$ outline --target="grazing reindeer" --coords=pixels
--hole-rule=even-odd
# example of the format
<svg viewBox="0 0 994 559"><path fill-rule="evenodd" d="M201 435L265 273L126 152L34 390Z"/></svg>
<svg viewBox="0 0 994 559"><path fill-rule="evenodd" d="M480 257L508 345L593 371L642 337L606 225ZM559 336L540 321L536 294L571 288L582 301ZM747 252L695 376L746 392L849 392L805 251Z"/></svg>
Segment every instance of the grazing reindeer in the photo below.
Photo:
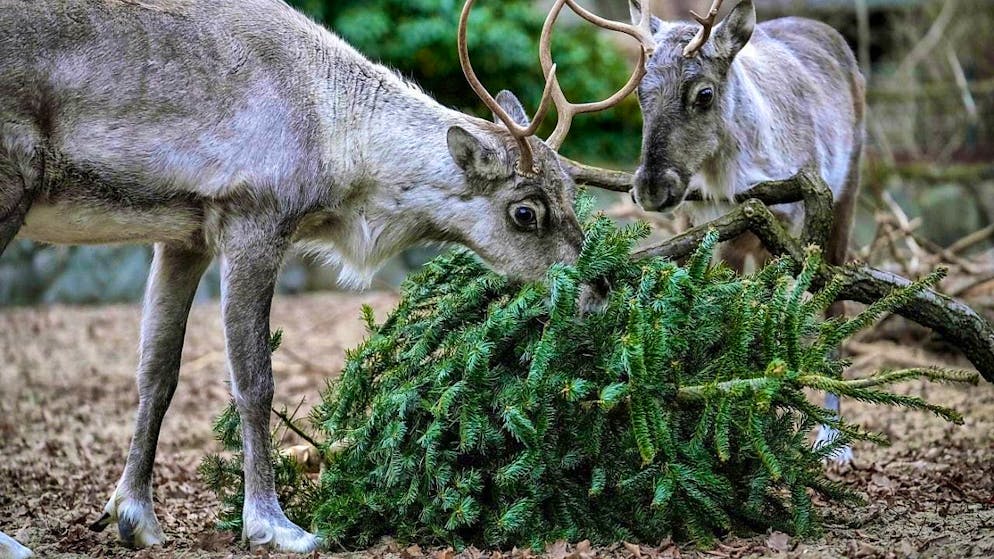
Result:
<svg viewBox="0 0 994 559"><path fill-rule="evenodd" d="M449 110L384 67L369 62L347 44L278 0L0 0L0 253L15 236L53 243L155 243L155 253L145 299L138 370L139 402L135 432L122 477L94 530L116 523L123 542L134 547L152 546L165 539L152 505L152 470L161 423L176 386L187 317L200 278L215 254L222 262L222 311L233 396L242 421L245 462L244 538L252 545L303 553L317 548L319 540L288 520L276 499L268 425L274 388L268 344L270 307L279 266L292 245L327 254L341 263L347 280L362 282L388 257L422 240L465 244L497 270L514 278L537 279L552 264L577 258L583 234L572 209L573 184L555 153L573 115L610 106L634 90L645 69L641 63L625 89L603 103L568 105L550 67L544 96L534 123L511 93L491 97L473 74L466 45L466 25L473 0L466 1L459 33L460 56L467 78L498 118L497 124ZM561 107L557 136L547 144L533 136L551 101ZM639 37L649 49L648 16L638 28L587 15L586 20ZM26 557L31 552L0 533L0 557ZM563 5L560 1L546 23L549 31Z"/></svg>
<svg viewBox="0 0 994 559"><path fill-rule="evenodd" d="M714 203L696 213L713 213L716 206L759 182L787 178L812 163L834 195L834 221L826 251L827 262L838 265L845 261L858 186L863 137L864 81L850 48L839 33L823 23L801 18L783 18L756 25L756 14L752 1L741 1L719 25L714 26L721 0L715 0L706 18L693 14L699 25L651 20L657 51L638 90L644 118L642 162L635 175L633 197L644 209L658 211L682 203L689 189L696 189ZM741 271L749 254L758 255L759 239L749 234L724 246L721 256ZM804 210L799 204L774 207L774 211L794 228L800 225ZM633 19L640 21L645 17L639 1L629 1ZM845 448L835 456L841 462L851 461L851 452ZM823 427L819 435L819 444L836 435ZM830 394L825 403L838 413L838 398ZM828 314L839 315L843 309L836 305Z"/></svg>

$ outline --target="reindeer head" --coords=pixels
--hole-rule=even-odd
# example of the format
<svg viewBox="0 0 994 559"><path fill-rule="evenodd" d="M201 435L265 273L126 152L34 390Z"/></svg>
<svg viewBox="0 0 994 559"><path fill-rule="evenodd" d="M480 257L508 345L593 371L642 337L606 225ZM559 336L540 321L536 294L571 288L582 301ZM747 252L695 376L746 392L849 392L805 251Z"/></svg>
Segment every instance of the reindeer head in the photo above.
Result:
<svg viewBox="0 0 994 559"><path fill-rule="evenodd" d="M559 262L574 262L583 243L583 232L573 210L575 183L563 169L555 151L535 137L527 138L528 151L522 156L523 151L502 123L487 123L482 133L455 125L448 130L447 142L452 158L462 171L466 185L465 190L473 196L473 210L450 216L452 228L460 231L460 241L468 246L496 270L512 278L528 280L539 279L552 264ZM519 101L511 92L502 91L495 100L520 126L529 126L529 121ZM522 160L527 160L527 171L522 169Z"/></svg>
<svg viewBox="0 0 994 559"><path fill-rule="evenodd" d="M573 210L575 185L563 167L557 152L565 138L575 115L609 108L634 91L642 76L652 45L648 16L637 25L628 25L603 19L583 9L573 0L556 0L545 22L540 41L540 59L546 82L544 92L534 119L529 119L523 106L513 94L504 90L495 98L489 94L474 72L468 52L467 33L469 15L475 0L467 0L461 15L458 38L460 62L469 84L494 115L493 128L483 138L458 125L448 130L448 144L452 157L463 172L470 192L483 193L478 197L490 206L470 223L461 225L463 241L502 274L525 279L538 279L550 265L559 262L571 263L578 257L583 241L582 231ZM573 104L567 100L558 82L551 52L551 33L564 5L569 5L578 15L598 26L628 34L640 40L644 48L638 67L627 84L608 99L595 103ZM554 133L544 142L534 135L552 105L556 106L558 121Z"/></svg>
<svg viewBox="0 0 994 559"><path fill-rule="evenodd" d="M741 1L720 25L714 26L722 0L714 0L707 16L702 17L692 12L699 25L680 23L664 23L653 17L651 26L656 46L656 52L638 89L639 101L644 117L642 163L635 175L633 196L638 204L648 210L663 210L680 203L685 196L690 179L715 157L723 140L726 105L733 100L728 77L732 62L751 37L756 21L755 8L750 0ZM630 0L632 18L640 21L646 17L639 1Z"/></svg>

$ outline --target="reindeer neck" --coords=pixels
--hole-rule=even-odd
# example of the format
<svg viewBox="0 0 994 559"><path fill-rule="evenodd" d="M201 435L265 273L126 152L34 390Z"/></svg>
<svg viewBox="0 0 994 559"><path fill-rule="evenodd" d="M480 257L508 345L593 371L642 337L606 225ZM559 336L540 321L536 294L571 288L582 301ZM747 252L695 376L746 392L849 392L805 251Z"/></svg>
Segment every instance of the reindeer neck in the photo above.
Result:
<svg viewBox="0 0 994 559"><path fill-rule="evenodd" d="M436 189L448 192L458 191L462 185L462 174L453 161L447 146L447 131L452 126L458 125L478 135L492 134L494 124L444 107L415 85L405 80L388 68L369 61L347 44L329 34L330 39L323 48L334 52L321 54L318 64L328 66L317 71L323 78L318 85L317 100L325 145L321 155L329 176L339 191L335 198L367 197L373 192L399 200L423 194L426 189Z"/></svg>
<svg viewBox="0 0 994 559"><path fill-rule="evenodd" d="M706 167L711 175L708 181L716 193L728 198L760 182L785 178L792 175L801 163L796 156L801 143L795 132L791 130L782 114L783 108L778 106L777 99L762 93L774 90L783 77L778 75L776 64L752 44L763 37L759 36L743 48L733 62L728 74L727 95L723 118L726 125L721 138L720 155Z"/></svg>
<svg viewBox="0 0 994 559"><path fill-rule="evenodd" d="M310 236L330 240L335 246L334 259L343 265L343 277L347 283L363 286L383 261L401 250L422 241L455 242L441 217L446 209L458 204L465 191L464 178L449 152L447 138L448 128L458 125L482 138L492 134L495 125L441 106L426 94L387 69L362 60L361 75L355 75L349 88L356 96L329 105L326 129L331 129L336 135L326 156L334 162L335 174L332 178L339 191L328 210L329 218L322 218ZM310 247L320 250L318 241Z"/></svg>

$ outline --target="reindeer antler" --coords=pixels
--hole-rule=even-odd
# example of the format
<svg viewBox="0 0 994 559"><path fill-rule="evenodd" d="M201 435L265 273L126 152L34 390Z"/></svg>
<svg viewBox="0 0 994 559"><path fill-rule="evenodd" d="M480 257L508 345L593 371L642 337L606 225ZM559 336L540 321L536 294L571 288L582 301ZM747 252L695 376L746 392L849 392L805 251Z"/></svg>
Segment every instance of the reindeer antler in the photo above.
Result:
<svg viewBox="0 0 994 559"><path fill-rule="evenodd" d="M538 173L534 163L534 155L526 139L534 135L548 111L552 97L551 91L555 81L555 67L552 68L552 78L546 77L546 83L539 107L530 125L526 127L517 124L511 116L505 111L480 81L472 67L468 50L467 37L468 19L475 0L466 0L460 18L458 30L458 48L460 63L465 76L471 87L484 103L507 128L518 144L520 149L518 168L519 173L529 175Z"/></svg>
<svg viewBox="0 0 994 559"><path fill-rule="evenodd" d="M651 16L647 10L643 11L642 19L638 25L629 25L601 18L578 5L575 0L557 0L548 15L542 30L539 47L541 64L546 82L539 107L529 126L518 125L486 89L477 77L470 61L467 42L468 19L475 0L466 0L460 18L458 30L458 48L460 61L464 74L472 89L506 127L519 145L521 153L517 170L523 174L535 174L534 156L526 138L534 135L547 114L552 103L556 105L558 116L557 127L546 143L557 152L570 128L573 117L578 114L604 110L617 104L634 91L645 72L647 60L653 54L655 47L650 27ZM562 9L566 4L582 18L602 28L627 34L638 40L642 47L638 64L632 76L623 88L607 99L595 103L573 104L566 99L556 76L556 68L551 55L551 32Z"/></svg>
<svg viewBox="0 0 994 559"><path fill-rule="evenodd" d="M695 56L708 40L717 19L718 13L722 4L722 0L713 0L711 7L706 17L702 17L691 9L691 16L701 25L701 29L697 33L693 39L685 46L683 53L683 57L690 58Z"/></svg>
<svg viewBox="0 0 994 559"><path fill-rule="evenodd" d="M539 45L540 59L545 77L553 84L552 93L558 116L557 126L546 142L549 146L558 151L571 127L572 121L576 115L604 110L613 107L634 91L645 74L647 62L654 52L655 46L651 30L651 15L648 10L643 10L640 22L636 26L605 19L590 12L578 5L575 0L556 0L544 24ZM556 21L564 5L568 5L578 16L599 27L626 34L638 40L641 46L638 63L630 79L619 91L603 101L590 103L575 104L568 101L555 76L556 66L553 62L551 52L551 34Z"/></svg>

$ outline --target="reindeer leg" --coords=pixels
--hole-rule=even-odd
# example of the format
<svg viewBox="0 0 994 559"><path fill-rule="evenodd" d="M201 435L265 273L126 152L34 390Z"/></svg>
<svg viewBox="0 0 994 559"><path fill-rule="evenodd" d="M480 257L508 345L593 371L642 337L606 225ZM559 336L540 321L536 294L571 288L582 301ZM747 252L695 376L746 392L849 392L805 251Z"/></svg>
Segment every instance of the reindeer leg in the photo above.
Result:
<svg viewBox="0 0 994 559"><path fill-rule="evenodd" d="M832 442L839 436L839 432L831 426L822 424L819 428L815 438L814 447L818 447ZM850 464L854 458L853 450L847 445L835 450L827 460L840 466L844 466ZM824 401L824 407L833 412L835 418L840 417L840 399L838 395L831 393L826 393Z"/></svg>
<svg viewBox="0 0 994 559"><path fill-rule="evenodd" d="M839 432L834 428L823 424L818 429L814 443L815 448L830 443L839 436ZM841 467L852 463L854 456L851 446L847 445L838 449L827 459ZM831 411L837 420L841 415L841 400L839 396L833 393L826 393L824 400L824 408ZM842 302L838 302L832 305L826 315L829 318L842 315L844 306ZM833 359L841 358L841 346L833 350Z"/></svg>
<svg viewBox="0 0 994 559"><path fill-rule="evenodd" d="M24 223L30 204L22 199L12 211L4 217L0 219L0 257L4 253L8 245L15 237Z"/></svg>
<svg viewBox="0 0 994 559"><path fill-rule="evenodd" d="M129 547L142 548L163 543L164 536L153 509L152 471L162 420L169 406L178 381L180 363L188 315L200 279L211 260L211 255L203 248L194 249L161 244L156 247L145 296L137 377L139 404L135 430L124 472L104 511L104 516L90 527L95 531L101 531L116 521L121 540Z"/></svg>
<svg viewBox="0 0 994 559"><path fill-rule="evenodd" d="M751 232L746 231L739 236L726 242L718 250L719 257L732 269L741 274L748 273L750 261L754 269L760 268L770 260L771 256L757 236Z"/></svg>
<svg viewBox="0 0 994 559"><path fill-rule="evenodd" d="M303 553L316 550L319 540L290 521L282 510L276 495L272 459L270 419L274 388L269 340L270 332L269 316L278 271L289 243L289 229L257 218L236 220L227 224L222 236L222 309L234 401L241 419L244 450L245 496L243 511L243 538L252 547L268 547L278 551Z"/></svg>
<svg viewBox="0 0 994 559"><path fill-rule="evenodd" d="M15 237L23 225L31 204L32 198L23 187L20 178L3 177L0 181L0 256L2 256L9 244ZM0 531L0 559L26 559L34 556L32 551L4 533Z"/></svg>

